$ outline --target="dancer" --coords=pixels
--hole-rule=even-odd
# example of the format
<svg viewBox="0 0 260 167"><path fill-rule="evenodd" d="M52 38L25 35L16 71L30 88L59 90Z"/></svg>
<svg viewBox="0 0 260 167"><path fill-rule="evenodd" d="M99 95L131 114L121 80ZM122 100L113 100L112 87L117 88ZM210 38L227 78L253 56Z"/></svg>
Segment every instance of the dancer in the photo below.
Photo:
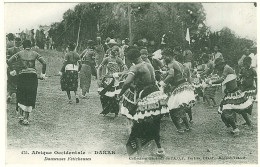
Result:
<svg viewBox="0 0 260 167"><path fill-rule="evenodd" d="M224 87L224 91L225 95L222 100L219 108L218 111L221 115L222 120L229 129L230 125L233 129L232 132L235 136L239 135L239 130L236 124L236 113L241 114L242 116L245 120L248 126L252 127L251 121L248 117L247 113L251 115L252 109L253 101L252 99L247 97L245 93L238 89L235 71L228 65L225 62L222 58L217 58L215 61L215 69L219 71L221 75L220 79L216 81L213 82L209 81L206 83L211 84L217 84L221 83Z"/></svg>
<svg viewBox="0 0 260 167"><path fill-rule="evenodd" d="M15 70L15 73L11 73L10 67L7 68L7 102L10 102L12 98L13 94L15 94L17 90L17 75L15 75L13 74L18 74L19 71L21 67L21 63L22 62L18 61L14 63L12 63L12 69ZM6 54L7 54L6 59L8 60L12 56L22 50L22 43L20 38L15 38L15 42L14 47L8 48Z"/></svg>
<svg viewBox="0 0 260 167"><path fill-rule="evenodd" d="M210 58L208 54L204 54L202 57L204 64L205 67L202 73L201 74L202 78L205 80L210 78L212 80L218 76L213 75L214 68L214 64L212 60L210 60ZM209 85L203 84L205 85L204 90L204 99L205 99L207 103L210 108L212 107L216 107L217 105L215 100L216 86L217 85ZM210 106L210 100L212 100L213 104L213 106Z"/></svg>
<svg viewBox="0 0 260 167"><path fill-rule="evenodd" d="M142 155L142 147L148 143L149 141L154 140L157 146L158 150L157 154L164 155L164 150L161 146L160 139L160 122L162 114L169 113L166 102L167 95L160 91L156 83L154 70L151 64L143 61L140 56L139 50L135 48L130 48L125 56L134 64L129 70L129 72L125 82L124 83L121 91L119 97L123 97L123 101L121 107L121 114L125 116L129 119L133 121L133 125L131 129L131 133L126 145L128 154L131 155L137 151L138 155Z"/></svg>
<svg viewBox="0 0 260 167"><path fill-rule="evenodd" d="M29 123L29 115L32 111L33 108L35 108L36 95L37 95L38 82L35 65L35 61L38 60L42 65L42 71L41 78L45 80L46 64L46 63L42 56L40 55L36 52L31 50L31 41L26 39L23 43L23 48L25 49L21 51L12 56L7 62L9 66L12 73L16 73L16 71L12 68L12 64L19 61L22 65L20 70L18 71L17 82L17 111L19 111L20 115L19 119L23 123L21 124L28 125Z"/></svg>
<svg viewBox="0 0 260 167"><path fill-rule="evenodd" d="M74 51L75 49L75 45L74 43L70 43L68 47L69 52L65 55L65 60L62 67L60 72L61 76L60 83L61 81L61 87L62 91L66 91L69 100L69 104L72 104L71 96L70 91L74 91L76 99L76 103L79 103L79 100L77 92L78 84L78 70L79 72L81 67L80 56ZM79 66L77 64L78 62Z"/></svg>
<svg viewBox="0 0 260 167"><path fill-rule="evenodd" d="M110 77L106 77L103 75L102 74L102 68L106 67L106 75L112 75L115 73L121 72L127 70L127 68L125 64L123 62L118 56L119 56L119 47L115 45L111 49L110 55L108 57L104 58L102 62L98 68L98 84L101 89L99 89L99 92L103 92L100 95L100 100L102 105L103 111L99 114L103 114L103 116L105 116L109 113L115 113L115 117L117 117L119 112L119 103L116 97L115 96L111 97L104 95L105 91L101 91L102 88L102 90L104 89L107 91L112 91L111 89L114 85L114 78Z"/></svg>
<svg viewBox="0 0 260 167"><path fill-rule="evenodd" d="M170 111L171 118L179 133L184 133L184 131L180 124L180 119L182 119L183 123L184 123L186 128L185 127L186 132L191 130L189 122L186 116L186 111L189 115L191 120L192 120L192 116L191 109L195 102L195 97L194 90L192 86L187 80L187 76L189 76L188 72L183 65L175 60L173 51L171 49L167 48L162 52L163 58L168 67L168 74L166 78L162 82L161 80L160 85L164 86L170 84L173 88L170 95L168 102L168 106Z"/></svg>

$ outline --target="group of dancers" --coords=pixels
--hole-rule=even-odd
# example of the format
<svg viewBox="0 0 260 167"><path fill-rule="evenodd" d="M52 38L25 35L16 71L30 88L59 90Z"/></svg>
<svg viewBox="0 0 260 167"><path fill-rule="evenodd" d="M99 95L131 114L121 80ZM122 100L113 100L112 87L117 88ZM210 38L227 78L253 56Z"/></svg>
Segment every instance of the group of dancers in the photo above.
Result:
<svg viewBox="0 0 260 167"><path fill-rule="evenodd" d="M213 103L214 108L217 104L214 98L216 90L220 86L224 89L224 96L219 106L218 111L224 124L228 127L232 127L232 132L236 137L239 133L236 121L236 114L241 114L248 126L253 127L248 115L251 114L256 91L255 83L256 79L256 74L255 70L251 68L251 57L245 57L243 61L243 68L239 71L239 75L224 61L223 56L214 57L213 61L207 53L203 57L203 64L192 69L190 65L186 65L181 63L175 58L179 56L179 52L166 47L161 52L161 61L149 55L146 47L131 46L125 47L123 51L123 57L121 56L122 48L112 41L112 44L103 58L96 50L93 44L90 40L88 47L80 56L75 50L75 44L69 44L63 65L59 73L61 74L60 82L62 90L66 91L70 104L72 103L70 91L74 91L75 95L76 103L79 103L79 96L77 92L78 83L82 90L80 97L84 99L89 91L92 74L97 78L98 90L103 111L100 113L105 116L109 113L114 113L117 118L119 112L131 122L131 132L128 140L126 146L128 154L131 155L135 153L142 154L142 147L152 140L154 140L158 149L157 154L161 156L165 154L160 142L160 120L165 115L169 115L179 134L191 131L192 115L192 108L195 104L196 99L202 96L206 102L210 103L211 99ZM8 49L8 58L7 62L8 66L8 82L16 76L17 92L17 110L20 114L19 120L25 125L29 125L29 114L35 106L38 82L36 73L35 62L37 59L42 65L42 70L41 79L45 79L46 63L43 57L31 49L31 42L28 40L23 41L23 49L18 49L18 44L22 42L17 38L17 45L15 49ZM15 91L8 91L8 98ZM101 59L100 64L96 64L96 59Z"/></svg>

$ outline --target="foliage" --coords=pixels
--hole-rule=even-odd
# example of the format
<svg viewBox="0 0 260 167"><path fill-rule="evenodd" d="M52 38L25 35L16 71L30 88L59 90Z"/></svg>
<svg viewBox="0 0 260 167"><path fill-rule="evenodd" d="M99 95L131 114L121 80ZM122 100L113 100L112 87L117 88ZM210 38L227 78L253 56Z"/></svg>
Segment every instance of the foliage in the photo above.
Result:
<svg viewBox="0 0 260 167"><path fill-rule="evenodd" d="M132 21L131 24L133 41L137 41L140 39L144 38L155 41L157 47L160 45L162 34L168 34L168 43L170 47L179 46L183 46L185 41L183 39L187 28L190 28L192 36L197 30L199 24L202 24L205 19L205 14L202 5L199 3L81 3L72 10L71 9L65 12L63 16L63 20L59 23L54 23L49 33L56 45L61 46L71 41L76 42L77 40L77 34L79 30L79 24L81 27L79 42L81 51L86 45L87 39L95 40L95 39L99 33L104 41L107 37L119 39L129 38L129 13Z"/></svg>
<svg viewBox="0 0 260 167"><path fill-rule="evenodd" d="M161 3L158 2L154 3L79 3L73 10L69 9L64 13L62 22L53 23L49 32L50 37L52 37L56 48L59 50L66 47L69 42L79 42L78 52L85 49L88 40L95 40L98 35L104 40L108 37L118 39L129 38L129 16L131 16L131 35L133 42L137 43L141 39L145 38L149 41L154 41L155 44L149 43L148 44L152 51L159 49L163 34L166 34L165 41L170 48L180 47L183 49L189 46L187 41L185 39L187 27L189 30L191 41L190 47L194 54L195 58L199 58L202 53L202 48L207 47L213 52L214 45L219 45L222 53L228 62L236 62L242 55L242 50L253 45L253 41L238 37L229 28L224 28L218 32L211 32L209 28L205 24L206 15L203 7L201 3ZM78 33L80 34L78 40Z"/></svg>

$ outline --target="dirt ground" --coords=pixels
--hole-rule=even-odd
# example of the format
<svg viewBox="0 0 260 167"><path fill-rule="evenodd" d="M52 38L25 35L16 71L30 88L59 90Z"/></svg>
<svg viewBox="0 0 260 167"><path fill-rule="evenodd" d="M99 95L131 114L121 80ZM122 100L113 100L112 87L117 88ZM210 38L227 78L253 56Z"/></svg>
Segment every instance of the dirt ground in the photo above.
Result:
<svg viewBox="0 0 260 167"><path fill-rule="evenodd" d="M241 116L238 116L238 126L240 130L240 134L237 138L232 136L222 122L216 108L208 108L206 104L198 101L193 110L194 123L192 125L192 131L182 134L178 134L170 118L165 116L161 122L161 140L163 148L165 149L166 155L163 159L154 155L156 151L154 142L145 148L145 152L143 158L148 158L145 160L135 160L136 156L129 158L126 152L125 145L129 135L127 129L127 119L121 115L115 119L113 114L104 117L99 114L102 110L101 105L97 91L97 85L95 80L92 81L91 89L87 99L82 99L77 105L73 95L73 104L69 104L65 93L60 90L59 76L54 76L58 72L61 66L62 58L61 54L53 56L55 52L50 56L48 52L40 52L47 60L49 68L47 74L51 76L45 81L39 81L36 109L32 113L30 119L30 125L24 126L18 123L18 121L14 103L7 104L7 144L6 154L7 156L7 162L11 164L15 162L40 163L47 163L44 159L47 155L32 155L32 151L84 151L92 160L87 162L85 161L79 163L105 163L103 162L126 164L232 164L257 164L258 160L257 125L257 103L255 103L252 115L250 117L254 126L253 131L247 127L242 125L244 122ZM115 154L95 154L95 151L115 151ZM222 96L221 89L218 89L216 100L218 105ZM27 151L29 155L22 155L21 151ZM54 163L64 163L60 162L51 162ZM57 155L61 157L66 155Z"/></svg>

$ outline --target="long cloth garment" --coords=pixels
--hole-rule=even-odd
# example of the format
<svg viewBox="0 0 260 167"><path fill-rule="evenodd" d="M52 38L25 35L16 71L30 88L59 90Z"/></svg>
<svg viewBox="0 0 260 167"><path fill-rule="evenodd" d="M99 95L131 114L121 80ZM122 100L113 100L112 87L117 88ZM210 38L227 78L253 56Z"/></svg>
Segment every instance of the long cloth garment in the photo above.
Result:
<svg viewBox="0 0 260 167"><path fill-rule="evenodd" d="M90 65L86 64L82 64L82 65L79 76L80 78L80 87L83 91L84 92L89 92L90 87L91 83L91 78L92 70Z"/></svg>
<svg viewBox="0 0 260 167"><path fill-rule="evenodd" d="M77 91L78 85L78 71L72 70L66 70L62 75L60 79L61 85L62 92L63 91Z"/></svg>
<svg viewBox="0 0 260 167"><path fill-rule="evenodd" d="M65 56L65 60L61 70L62 74L61 78L60 79L61 87L62 91L77 91L78 85L78 68L77 64L80 59L79 55L74 51L69 51Z"/></svg>
<svg viewBox="0 0 260 167"><path fill-rule="evenodd" d="M141 140L142 147L152 140L160 140L160 119L163 114L169 113L166 102L167 95L159 90L158 86L154 85L151 85L141 90L134 88L130 88L123 96L123 102L121 106L121 114L125 116L129 119L133 121L133 124L129 138L126 145L128 155L134 154L138 150L136 138L142 139Z"/></svg>
<svg viewBox="0 0 260 167"><path fill-rule="evenodd" d="M31 112L32 109L35 108L36 97L37 93L38 83L37 74L35 73L21 73L23 74L19 74L17 80L18 80L17 85L17 110L19 105L24 111Z"/></svg>

